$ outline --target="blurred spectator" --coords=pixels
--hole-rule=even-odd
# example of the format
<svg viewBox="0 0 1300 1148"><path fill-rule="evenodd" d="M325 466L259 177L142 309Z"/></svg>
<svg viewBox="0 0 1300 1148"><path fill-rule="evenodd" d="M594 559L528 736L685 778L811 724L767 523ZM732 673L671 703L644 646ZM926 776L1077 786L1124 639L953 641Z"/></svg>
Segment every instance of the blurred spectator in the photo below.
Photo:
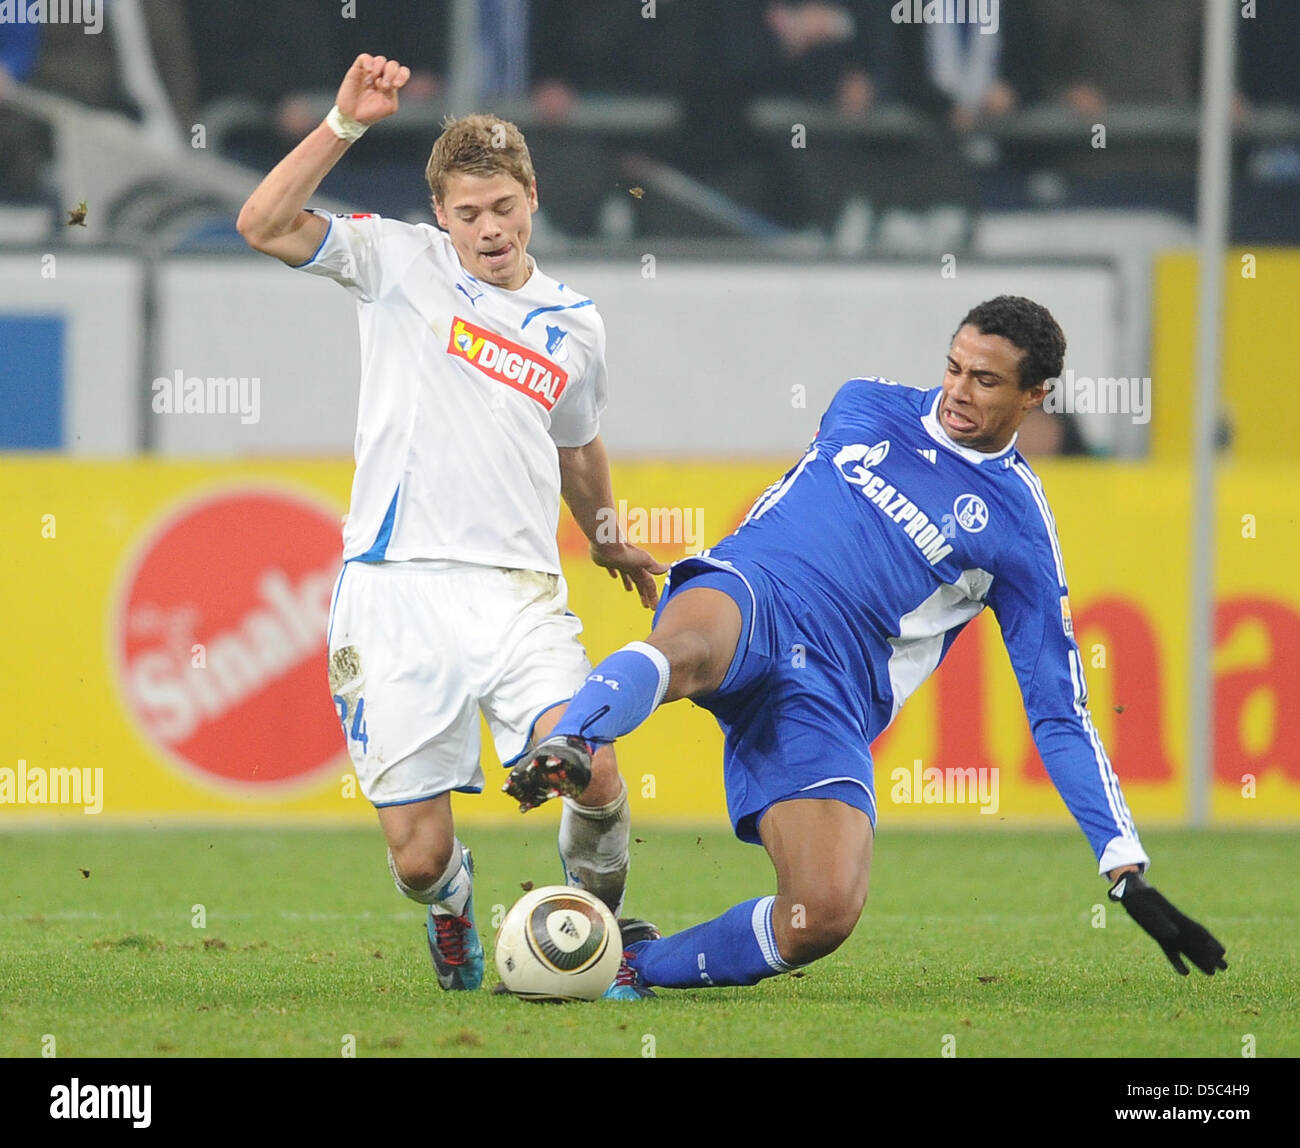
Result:
<svg viewBox="0 0 1300 1148"><path fill-rule="evenodd" d="M1257 4L1254 17L1241 19L1238 24L1239 50L1238 87L1250 104L1300 106L1300 70L1297 66L1297 54L1300 50L1300 4L1270 2Z"/></svg>
<svg viewBox="0 0 1300 1148"><path fill-rule="evenodd" d="M407 103L429 101L443 92L448 68L451 0L357 0L354 19L335 19L313 14L313 20L326 20L331 45L332 77L325 87L333 96L346 70L360 53L395 57L411 69L412 75L401 95ZM498 0L498 5L526 4L529 0Z"/></svg>
<svg viewBox="0 0 1300 1148"><path fill-rule="evenodd" d="M985 32L975 23L900 24L897 29L900 80L898 97L909 105L939 119L955 132L966 132L978 126L984 119L1006 115L1019 107L1026 76L1032 76L1038 63L1033 42L1033 28L1024 0L1002 0L996 32Z"/></svg>
<svg viewBox="0 0 1300 1148"><path fill-rule="evenodd" d="M30 83L90 106L136 114L119 62L114 21L114 1L107 0L104 7L105 27L99 34L87 35L80 24L52 22L42 25L41 48ZM196 114L198 81L190 27L185 0L140 0L154 66L179 124L190 124Z"/></svg>
<svg viewBox="0 0 1300 1148"><path fill-rule="evenodd" d="M41 167L48 150L47 132L42 125L17 112L0 105L0 154L5 158L0 170L0 200L29 201L37 198ZM42 25L38 23L0 23L0 97L14 81L26 82L34 70L39 50Z"/></svg>
<svg viewBox="0 0 1300 1148"><path fill-rule="evenodd" d="M843 114L865 115L881 96L891 91L894 80L894 27L889 18L889 6L869 0L736 0L711 5L712 45L719 74L740 96L771 95L816 100L834 104Z"/></svg>
<svg viewBox="0 0 1300 1148"><path fill-rule="evenodd" d="M691 39L691 9L699 6L692 0L657 0L653 19L643 16L641 3L611 3L607 0L567 0L563 3L534 4L531 33L531 65L534 99L541 113L554 122L564 119L582 95L677 95L690 83L698 53Z"/></svg>
<svg viewBox="0 0 1300 1148"><path fill-rule="evenodd" d="M35 66L39 47L42 24L34 22L27 23L0 22L0 76L25 81Z"/></svg>
<svg viewBox="0 0 1300 1148"><path fill-rule="evenodd" d="M219 5L206 0L188 0L195 44L199 45L199 98L205 106L223 97L244 96L266 103L281 141L300 139L320 121L310 97L334 93L355 57L362 52L394 56L413 69L402 99L409 101L429 100L441 90L446 53L447 0L357 0L350 18L339 4L320 5L319 0L283 0L271 5L262 0L229 0Z"/></svg>
<svg viewBox="0 0 1300 1148"><path fill-rule="evenodd" d="M1091 454L1073 416L1063 412L1048 412L1039 407L1029 412L1018 430L1016 448L1028 458L1056 456L1069 457L1087 457Z"/></svg>
<svg viewBox="0 0 1300 1148"><path fill-rule="evenodd" d="M1300 144L1293 138L1255 141L1242 149L1241 177L1235 185L1232 200L1233 222L1232 231L1235 242L1294 244L1300 241ZM1257 3L1252 17L1239 20L1238 112L1243 117L1253 108L1300 108L1300 69L1295 65L1300 42L1300 4Z"/></svg>
<svg viewBox="0 0 1300 1148"><path fill-rule="evenodd" d="M1113 103L1192 104L1197 98L1202 4L1189 0L1031 0L1040 65L1030 96L1055 100L1083 115L1096 116Z"/></svg>
<svg viewBox="0 0 1300 1148"><path fill-rule="evenodd" d="M790 134L779 139L756 130L748 118L753 99L766 96L826 103L853 117L865 116L893 87L893 32L888 6L869 0L838 0L834 3L785 0L707 0L691 4L697 23L692 36L700 54L693 64L693 82L681 90L686 123L674 156L690 173L716 187L744 206L794 230L827 226L836 213L843 180L838 178L832 143L820 140L817 149L793 148Z"/></svg>
<svg viewBox="0 0 1300 1148"><path fill-rule="evenodd" d="M868 118L878 104L906 102L945 116L970 90L976 100L995 77L1000 36L974 34L986 44L972 45L964 29L893 23L893 5L874 1L800 4L759 0L726 7L751 12L741 32L729 38L737 91L799 97L829 104L847 119ZM975 199L975 184L967 159L941 136L900 140L821 130L802 148L792 148L789 140L767 140L781 174L777 182L778 219L794 229L814 228L831 237L837 251L859 255L887 238L887 245L953 250L969 232L969 206ZM927 53L927 41L940 45L943 51Z"/></svg>
<svg viewBox="0 0 1300 1148"><path fill-rule="evenodd" d="M602 212L614 201L625 215L630 210L625 189L629 180L619 163L624 152L654 151L647 140L630 135L580 133L568 126L583 100L611 96L677 97L686 95L703 72L705 54L699 39L700 13L715 0L656 0L653 18L643 15L642 3L612 3L607 0L568 0L564 3L534 3L531 13L531 99L540 122L528 131L529 144L542 176L540 192L543 213L563 232L587 236L603 229ZM661 158L669 159L672 148L664 147Z"/></svg>
<svg viewBox="0 0 1300 1148"><path fill-rule="evenodd" d="M1021 78L1023 103L1053 105L1079 118L1081 131L1075 136L1005 143L1001 178L1012 172L1023 181L1021 194L1036 204L1109 207L1145 205L1165 210L1191 210L1195 181L1195 146L1186 138L1112 132L1109 139L1085 134L1084 125L1099 124L1106 129L1106 112L1119 105L1193 109L1198 97L1202 4L1185 0L1027 0L1038 67Z"/></svg>
<svg viewBox="0 0 1300 1148"><path fill-rule="evenodd" d="M120 57L112 0L104 7L105 25L98 34L88 34L82 25L74 22L0 23L0 87L16 79L91 107L137 116L141 112L132 99ZM178 124L192 123L197 104L196 70L184 0L139 0L152 63ZM38 195L41 168L50 156L47 130L41 125L7 112L0 112L0 149L6 157L0 190L9 197L28 199Z"/></svg>
<svg viewBox="0 0 1300 1148"><path fill-rule="evenodd" d="M530 34L531 12L530 0L478 0L478 34L481 56L482 94L488 98L495 96L519 96L527 94L530 81Z"/></svg>
<svg viewBox="0 0 1300 1148"><path fill-rule="evenodd" d="M767 2L762 21L771 41L759 47L773 76L774 87L784 93L831 101L843 115L864 115L894 81L894 27L888 17L889 6L867 0L838 0L832 3L810 0L794 2Z"/></svg>
<svg viewBox="0 0 1300 1148"><path fill-rule="evenodd" d="M293 93L337 87L342 75L332 44L333 26L340 18L336 7L323 14L320 5L309 0L283 0L273 5L257 0L228 0L219 6L204 0L188 0L194 43L199 46L199 99L205 107L221 97L247 96L275 107Z"/></svg>

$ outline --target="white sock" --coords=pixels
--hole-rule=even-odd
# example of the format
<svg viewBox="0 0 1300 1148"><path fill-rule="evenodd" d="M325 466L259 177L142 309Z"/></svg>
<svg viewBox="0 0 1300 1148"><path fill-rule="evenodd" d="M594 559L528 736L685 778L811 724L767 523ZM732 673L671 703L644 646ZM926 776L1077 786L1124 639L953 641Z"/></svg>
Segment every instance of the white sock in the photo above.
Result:
<svg viewBox="0 0 1300 1148"><path fill-rule="evenodd" d="M432 904L434 915L462 916L472 892L472 876L470 870L464 863L464 851L458 839L454 839L452 855L447 868L437 883L436 899Z"/></svg>
<svg viewBox="0 0 1300 1148"><path fill-rule="evenodd" d="M618 797L602 807L587 807L570 798L564 798L559 834L559 850L569 884L581 887L603 900L617 918L621 910L629 868L630 815L626 785L620 778L621 790Z"/></svg>
<svg viewBox="0 0 1300 1148"><path fill-rule="evenodd" d="M415 889L404 882L397 870L390 850L388 854L388 864L396 886L407 897L419 903L431 906L435 914L462 915L472 890L472 878L464 864L462 847L458 839L454 839L451 857L443 874L425 889Z"/></svg>

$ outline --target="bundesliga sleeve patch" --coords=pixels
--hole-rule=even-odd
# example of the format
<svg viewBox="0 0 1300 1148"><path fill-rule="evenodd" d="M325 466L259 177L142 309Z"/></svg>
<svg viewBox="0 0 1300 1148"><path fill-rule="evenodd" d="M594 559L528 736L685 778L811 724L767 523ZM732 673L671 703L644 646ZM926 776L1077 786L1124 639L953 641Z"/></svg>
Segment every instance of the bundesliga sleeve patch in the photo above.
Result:
<svg viewBox="0 0 1300 1148"><path fill-rule="evenodd" d="M1068 597L1062 596L1060 599L1060 605L1063 629L1065 634L1072 637L1074 633L1073 627L1072 616Z"/></svg>
<svg viewBox="0 0 1300 1148"><path fill-rule="evenodd" d="M568 377L565 371L533 349L514 342L459 317L454 317L447 353L468 363L490 378L502 383L537 401L548 411L552 410L567 385Z"/></svg>

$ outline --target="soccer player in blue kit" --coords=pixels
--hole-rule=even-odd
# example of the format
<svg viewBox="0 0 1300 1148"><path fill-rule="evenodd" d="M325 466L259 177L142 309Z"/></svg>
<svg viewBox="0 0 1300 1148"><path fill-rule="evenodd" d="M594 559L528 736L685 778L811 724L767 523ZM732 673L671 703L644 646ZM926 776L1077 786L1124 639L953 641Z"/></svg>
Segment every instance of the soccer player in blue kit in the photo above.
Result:
<svg viewBox="0 0 1300 1148"><path fill-rule="evenodd" d="M504 789L526 810L553 796L583 791L593 750L632 730L661 703L688 697L713 713L725 734L724 769L729 814L738 838L764 846L777 872L777 893L738 904L720 917L673 935L630 943L623 973L637 988L748 985L829 955L852 933L866 900L876 812L870 745L938 665L964 626L988 606L998 619L1041 758L1112 885L1110 893L1156 939L1179 974L1188 974L1181 953L1207 975L1226 967L1224 946L1144 881L1148 860L1089 712L1082 662L1072 631L1062 556L1043 487L1015 446L1017 428L1064 366L1065 336L1047 309L1025 298L1002 296L972 308L952 338L942 385L926 392L875 378L850 380L837 392L803 458L759 497L736 532L707 551L673 565L648 640L632 643L597 664L551 733L515 766Z"/></svg>

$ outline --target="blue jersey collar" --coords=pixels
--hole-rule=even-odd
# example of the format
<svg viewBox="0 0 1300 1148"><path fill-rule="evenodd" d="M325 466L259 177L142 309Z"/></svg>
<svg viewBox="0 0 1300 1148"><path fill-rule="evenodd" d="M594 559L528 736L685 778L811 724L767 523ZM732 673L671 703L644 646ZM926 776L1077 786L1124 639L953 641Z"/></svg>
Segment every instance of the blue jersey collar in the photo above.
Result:
<svg viewBox="0 0 1300 1148"><path fill-rule="evenodd" d="M937 417L937 408L942 392L942 387L935 389L933 398L928 411L921 418L921 423L928 434L937 442L946 448L973 463L980 464L1003 458L1014 451L1019 432L1014 433L1008 445L996 452L981 452L954 442L943 428Z"/></svg>

